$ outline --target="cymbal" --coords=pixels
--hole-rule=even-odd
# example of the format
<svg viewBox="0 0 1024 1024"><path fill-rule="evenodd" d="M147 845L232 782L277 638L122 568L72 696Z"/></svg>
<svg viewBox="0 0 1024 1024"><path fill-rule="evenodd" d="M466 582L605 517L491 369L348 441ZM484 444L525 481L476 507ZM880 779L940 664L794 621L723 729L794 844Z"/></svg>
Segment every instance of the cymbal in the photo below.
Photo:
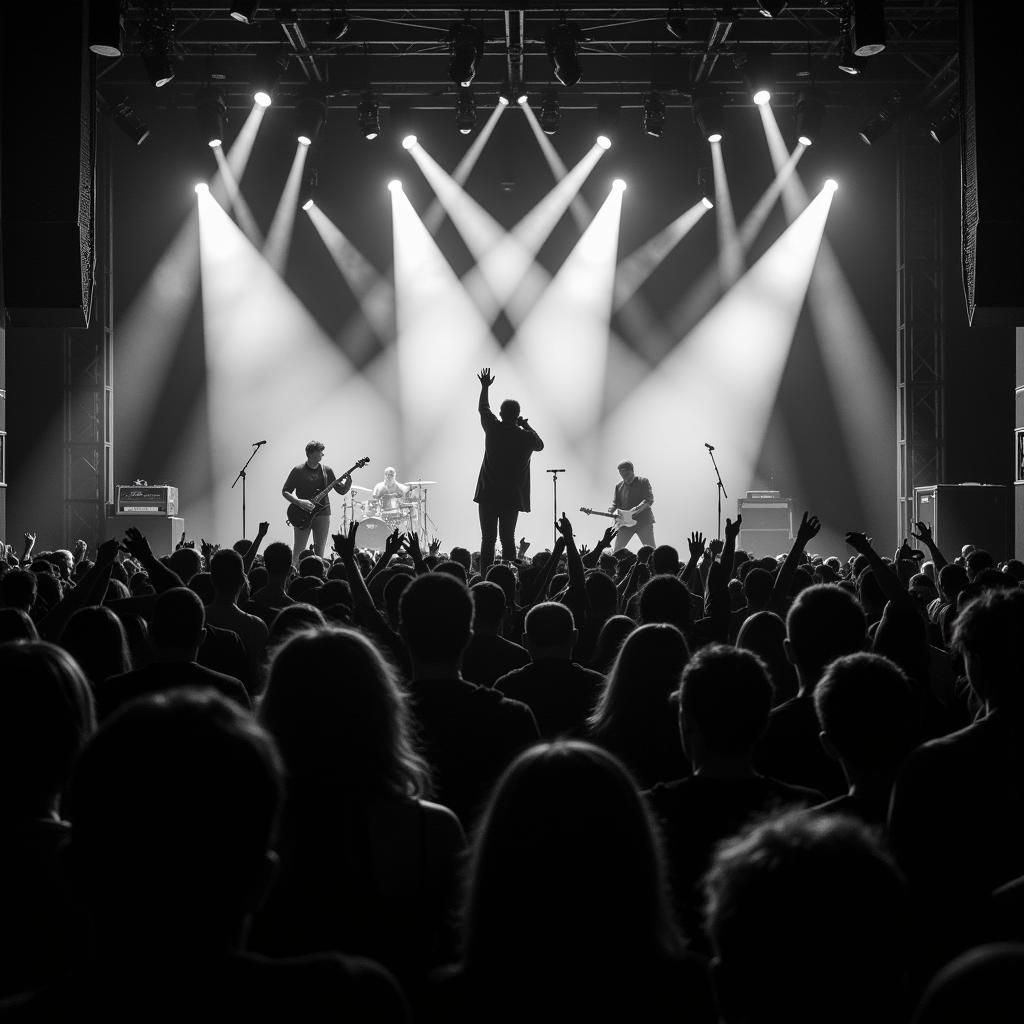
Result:
<svg viewBox="0 0 1024 1024"><path fill-rule="evenodd" d="M427 486L437 484L439 481L427 480L408 481L405 486L412 488L413 487Z"/></svg>
<svg viewBox="0 0 1024 1024"><path fill-rule="evenodd" d="M352 484L350 490L358 492L372 493L372 489L370 488L358 485Z"/></svg>

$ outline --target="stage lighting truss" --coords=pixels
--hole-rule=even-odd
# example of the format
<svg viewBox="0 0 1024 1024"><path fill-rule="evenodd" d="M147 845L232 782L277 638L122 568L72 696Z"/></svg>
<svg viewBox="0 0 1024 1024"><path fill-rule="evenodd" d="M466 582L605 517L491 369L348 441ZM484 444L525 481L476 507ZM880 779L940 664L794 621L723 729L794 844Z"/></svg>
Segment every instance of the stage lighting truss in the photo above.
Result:
<svg viewBox="0 0 1024 1024"><path fill-rule="evenodd" d="M557 94L553 91L546 91L543 97L540 110L539 123L544 133L548 135L554 135L560 126L561 116L561 111Z"/></svg>
<svg viewBox="0 0 1024 1024"><path fill-rule="evenodd" d="M477 73L477 66L483 55L485 40L484 32L480 26L474 24L468 19L454 25L449 30L448 41L450 58L448 68L450 78L455 83L465 88L470 86Z"/></svg>
<svg viewBox="0 0 1024 1024"><path fill-rule="evenodd" d="M139 31L140 51L145 69L153 86L159 88L173 80L175 73L173 62L175 19L173 12L167 0L159 0L145 8L145 14Z"/></svg>
<svg viewBox="0 0 1024 1024"><path fill-rule="evenodd" d="M560 84L567 88L577 85L583 78L578 49L584 38L578 25L567 22L564 16L559 24L548 29L545 35L545 47L552 66L554 76Z"/></svg>
<svg viewBox="0 0 1024 1024"><path fill-rule="evenodd" d="M325 123L327 114L327 104L325 95L320 89L314 86L310 86L299 95L296 102L295 115L296 137L299 143L306 146L310 146L315 143Z"/></svg>
<svg viewBox="0 0 1024 1024"><path fill-rule="evenodd" d="M692 99L694 120L702 137L709 142L721 142L724 131L724 115L722 94L716 89L703 89L694 92Z"/></svg>
<svg viewBox="0 0 1024 1024"><path fill-rule="evenodd" d="M373 93L364 93L362 99L357 108L357 123L364 137L369 141L375 140L380 135L381 127L379 103Z"/></svg>
<svg viewBox="0 0 1024 1024"><path fill-rule="evenodd" d="M456 125L460 134L468 135L477 127L477 106L474 94L470 88L460 87L457 94L455 111L456 115Z"/></svg>
<svg viewBox="0 0 1024 1024"><path fill-rule="evenodd" d="M89 6L89 50L99 56L112 58L122 56L124 51L125 31L125 10L121 0L92 0Z"/></svg>
<svg viewBox="0 0 1024 1024"><path fill-rule="evenodd" d="M771 55L767 53L747 54L742 70L742 75L751 98L756 105L761 105L770 102L774 83Z"/></svg>
<svg viewBox="0 0 1024 1024"><path fill-rule="evenodd" d="M711 172L705 167L701 167L698 171L697 182L701 197L701 202L704 207L709 210L714 209L714 193Z"/></svg>
<svg viewBox="0 0 1024 1024"><path fill-rule="evenodd" d="M645 97L642 116L643 131L649 136L656 138L661 138L663 134L666 116L666 105L657 91L652 91Z"/></svg>
<svg viewBox="0 0 1024 1024"><path fill-rule="evenodd" d="M893 90L880 108L859 130L858 135L865 144L872 145L888 132L902 113L902 94L897 90Z"/></svg>
<svg viewBox="0 0 1024 1024"><path fill-rule="evenodd" d="M250 26L254 21L259 8L259 4L258 0L238 0L230 5L229 13L231 18L239 22Z"/></svg>
<svg viewBox="0 0 1024 1024"><path fill-rule="evenodd" d="M685 40L687 29L687 22L680 6L678 4L670 8L665 17L665 27L667 32L673 37L678 40Z"/></svg>
<svg viewBox="0 0 1024 1024"><path fill-rule="evenodd" d="M825 104L821 95L815 89L804 89L797 93L794 109L797 137L799 143L805 146L811 146L819 137L825 114Z"/></svg>
<svg viewBox="0 0 1024 1024"><path fill-rule="evenodd" d="M344 9L339 13L332 10L327 23L327 34L332 40L339 41L343 39L349 34L351 27L351 21L346 11Z"/></svg>
<svg viewBox="0 0 1024 1024"><path fill-rule="evenodd" d="M787 6L786 0L757 0L760 14L767 18L774 18L780 16Z"/></svg>
<svg viewBox="0 0 1024 1024"><path fill-rule="evenodd" d="M110 111L114 121L122 131L138 145L141 145L150 134L150 130L148 126L137 113L126 96L115 104L109 104Z"/></svg>
<svg viewBox="0 0 1024 1024"><path fill-rule="evenodd" d="M289 62L289 53L282 47L271 53L262 53L257 57L256 68L253 80L253 89L254 101L261 106L269 107Z"/></svg>
<svg viewBox="0 0 1024 1024"><path fill-rule="evenodd" d="M300 208L305 211L309 211L315 204L315 198L318 187L318 169L314 166L307 166L304 171L298 200Z"/></svg>
<svg viewBox="0 0 1024 1024"><path fill-rule="evenodd" d="M509 106L515 102L515 92L510 82L505 82L500 91L498 97L499 103L503 106Z"/></svg>
<svg viewBox="0 0 1024 1024"><path fill-rule="evenodd" d="M886 31L884 5L883 0L852 0L850 6L849 23L851 47L854 55L861 57L871 57L883 51L886 46Z"/></svg>
<svg viewBox="0 0 1024 1024"><path fill-rule="evenodd" d="M955 135L959 128L959 101L954 101L940 116L931 121L929 128L929 137L938 144L943 144Z"/></svg>
<svg viewBox="0 0 1024 1024"><path fill-rule="evenodd" d="M197 93L195 98L198 123L203 142L211 148L222 146L228 116L223 94L219 88L209 84L202 87Z"/></svg>

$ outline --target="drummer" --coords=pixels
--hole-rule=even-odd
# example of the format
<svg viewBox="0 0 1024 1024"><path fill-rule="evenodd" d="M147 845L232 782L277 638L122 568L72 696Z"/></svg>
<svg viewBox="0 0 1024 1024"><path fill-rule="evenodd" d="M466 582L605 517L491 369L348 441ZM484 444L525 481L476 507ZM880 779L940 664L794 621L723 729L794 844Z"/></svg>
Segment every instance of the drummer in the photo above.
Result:
<svg viewBox="0 0 1024 1024"><path fill-rule="evenodd" d="M378 507L381 513L399 511L401 502L413 488L396 480L396 471L394 467L386 467L384 473L384 480L377 483L373 488L372 497L378 503Z"/></svg>

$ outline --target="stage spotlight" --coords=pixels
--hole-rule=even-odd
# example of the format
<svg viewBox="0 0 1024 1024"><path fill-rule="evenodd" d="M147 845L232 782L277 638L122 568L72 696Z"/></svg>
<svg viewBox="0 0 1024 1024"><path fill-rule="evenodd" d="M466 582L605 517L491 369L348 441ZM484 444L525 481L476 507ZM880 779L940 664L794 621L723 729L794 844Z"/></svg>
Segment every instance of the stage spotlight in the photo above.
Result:
<svg viewBox="0 0 1024 1024"><path fill-rule="evenodd" d="M716 90L700 90L694 92L692 99L694 120L702 136L709 142L720 142L723 136L724 123L723 104L721 93Z"/></svg>
<svg viewBox="0 0 1024 1024"><path fill-rule="evenodd" d="M529 101L529 95L524 83L520 83L514 88L513 92L516 103L521 106L527 105Z"/></svg>
<svg viewBox="0 0 1024 1024"><path fill-rule="evenodd" d="M884 104L861 128L858 133L863 142L868 145L872 145L890 130L902 111L902 95L895 89Z"/></svg>
<svg viewBox="0 0 1024 1024"><path fill-rule="evenodd" d="M128 97L125 97L115 104L107 104L114 121L123 132L134 141L136 145L141 145L150 134L150 130L147 124L143 121L129 101Z"/></svg>
<svg viewBox="0 0 1024 1024"><path fill-rule="evenodd" d="M612 189L616 191L625 191L627 187L626 182L620 178L615 178L612 183Z"/></svg>
<svg viewBox="0 0 1024 1024"><path fill-rule="evenodd" d="M167 0L159 0L146 8L139 31L140 51L146 72L153 86L159 88L164 86L174 78L173 51L175 24L174 14Z"/></svg>
<svg viewBox="0 0 1024 1024"><path fill-rule="evenodd" d="M799 143L805 146L811 146L820 134L821 128L825 113L825 105L822 99L815 91L808 89L797 92L795 108L796 129Z"/></svg>
<svg viewBox="0 0 1024 1024"><path fill-rule="evenodd" d="M578 53L578 44L584 40L579 27L576 23L569 24L563 16L559 24L548 29L545 35L545 44L547 53L552 65L554 77L565 87L573 87L582 80L582 70Z"/></svg>
<svg viewBox="0 0 1024 1024"><path fill-rule="evenodd" d="M765 17L770 18L778 17L785 9L787 5L785 0L758 0L759 13Z"/></svg>
<svg viewBox="0 0 1024 1024"><path fill-rule="evenodd" d="M929 136L937 143L941 144L946 142L955 135L959 127L959 109L958 104L954 102L941 116L933 120L929 126Z"/></svg>
<svg viewBox="0 0 1024 1024"><path fill-rule="evenodd" d="M483 57L485 38L482 28L471 23L468 16L465 21L454 25L449 29L448 40L450 58L448 68L450 80L463 87L468 87L476 76L478 62Z"/></svg>
<svg viewBox="0 0 1024 1024"><path fill-rule="evenodd" d="M671 8L667 13L665 19L665 27L668 33L675 38L681 40L685 39L687 27L687 23L680 7L677 5Z"/></svg>
<svg viewBox="0 0 1024 1024"><path fill-rule="evenodd" d="M661 138L663 134L666 114L666 107L664 102L657 91L652 91L645 99L642 117L643 130L649 136L656 138Z"/></svg>
<svg viewBox="0 0 1024 1024"><path fill-rule="evenodd" d="M236 0L231 6L229 12L231 18L244 24L251 24L255 19L259 6L258 0Z"/></svg>
<svg viewBox="0 0 1024 1024"><path fill-rule="evenodd" d="M595 140L597 145L602 149L606 151L610 149L612 144L611 139L604 135L598 135Z"/></svg>
<svg viewBox="0 0 1024 1024"><path fill-rule="evenodd" d="M314 166L305 168L299 194L299 205L301 209L308 212L315 204L315 197L318 187L318 172L317 167Z"/></svg>
<svg viewBox="0 0 1024 1024"><path fill-rule="evenodd" d="M473 131L477 124L477 105L473 92L467 88L460 88L457 94L455 113L456 117L456 125L460 134L467 135Z"/></svg>
<svg viewBox="0 0 1024 1024"><path fill-rule="evenodd" d="M388 182L387 188L392 192L398 192L402 190L402 183L399 179L394 179Z"/></svg>
<svg viewBox="0 0 1024 1024"><path fill-rule="evenodd" d="M418 143L417 136L413 134L408 134L403 137L401 145L404 149L409 150Z"/></svg>
<svg viewBox="0 0 1024 1024"><path fill-rule="evenodd" d="M540 111L539 123L545 134L552 135L556 133L560 125L561 115L560 105L556 94L552 91L548 91L544 95Z"/></svg>
<svg viewBox="0 0 1024 1024"><path fill-rule="evenodd" d="M282 47L273 52L260 54L256 59L255 70L253 76L253 97L256 104L265 108L270 106L279 83L289 63L289 55Z"/></svg>
<svg viewBox="0 0 1024 1024"><path fill-rule="evenodd" d="M757 105L763 105L771 101L771 91L774 84L771 56L767 53L749 54L742 70L742 74L753 102Z"/></svg>
<svg viewBox="0 0 1024 1024"><path fill-rule="evenodd" d="M885 16L883 0L852 0L850 7L850 18L849 23L851 47L855 56L870 57L882 52L886 46Z"/></svg>
<svg viewBox="0 0 1024 1024"><path fill-rule="evenodd" d="M599 100L596 109L596 126L597 130L596 139L597 144L605 150L609 149L615 139L620 115L620 108L617 102L609 100Z"/></svg>
<svg viewBox="0 0 1024 1024"><path fill-rule="evenodd" d="M222 145L227 117L227 109L221 90L214 86L208 85L201 88L196 95L197 119L203 140L211 149Z"/></svg>
<svg viewBox="0 0 1024 1024"><path fill-rule="evenodd" d="M196 194L205 194L209 192L209 187L207 183L203 182L199 182L194 186L194 190Z"/></svg>
<svg viewBox="0 0 1024 1024"><path fill-rule="evenodd" d="M838 182L834 179L828 177L823 184L823 188L829 191L834 193L839 188Z"/></svg>
<svg viewBox="0 0 1024 1024"><path fill-rule="evenodd" d="M343 9L340 15L332 11L327 24L327 32L330 38L337 41L344 39L348 34L351 28L351 23L348 15Z"/></svg>
<svg viewBox="0 0 1024 1024"><path fill-rule="evenodd" d="M102 57L120 57L124 53L125 19L124 7L121 0L92 0L89 6L89 50Z"/></svg>
<svg viewBox="0 0 1024 1024"><path fill-rule="evenodd" d="M299 143L308 146L312 145L317 139L326 119L327 113L326 97L321 90L314 86L309 86L299 96L296 102L295 113L296 136Z"/></svg>
<svg viewBox="0 0 1024 1024"><path fill-rule="evenodd" d="M357 108L357 123L364 137L369 141L375 140L379 136L381 129L380 114L378 101L372 93L365 93Z"/></svg>
<svg viewBox="0 0 1024 1024"><path fill-rule="evenodd" d="M849 75L856 76L862 74L867 66L867 58L854 54L850 39L849 34L845 29L842 38L842 52L837 64L837 69Z"/></svg>
<svg viewBox="0 0 1024 1024"><path fill-rule="evenodd" d="M706 167L701 167L698 172L697 179L698 187L701 194L701 202L704 207L709 210L714 208L713 187L711 175Z"/></svg>

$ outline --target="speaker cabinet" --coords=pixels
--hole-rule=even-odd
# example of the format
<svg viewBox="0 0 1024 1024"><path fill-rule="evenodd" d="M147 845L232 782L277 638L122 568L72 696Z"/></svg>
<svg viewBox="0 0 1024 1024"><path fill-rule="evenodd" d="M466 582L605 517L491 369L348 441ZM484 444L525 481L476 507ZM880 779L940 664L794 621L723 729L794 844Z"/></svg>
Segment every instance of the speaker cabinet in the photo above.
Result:
<svg viewBox="0 0 1024 1024"><path fill-rule="evenodd" d="M147 539L154 553L159 558L173 553L185 527L184 518L176 516L129 515L117 515L107 517L107 535L121 539L128 528L133 527L139 530Z"/></svg>
<svg viewBox="0 0 1024 1024"><path fill-rule="evenodd" d="M999 485L961 484L957 485L935 485L914 488L914 509L915 521L921 521L930 526L936 544L950 562L960 554L961 548L967 543L986 550L998 561L1005 559L1009 553L1008 500L1007 487Z"/></svg>

